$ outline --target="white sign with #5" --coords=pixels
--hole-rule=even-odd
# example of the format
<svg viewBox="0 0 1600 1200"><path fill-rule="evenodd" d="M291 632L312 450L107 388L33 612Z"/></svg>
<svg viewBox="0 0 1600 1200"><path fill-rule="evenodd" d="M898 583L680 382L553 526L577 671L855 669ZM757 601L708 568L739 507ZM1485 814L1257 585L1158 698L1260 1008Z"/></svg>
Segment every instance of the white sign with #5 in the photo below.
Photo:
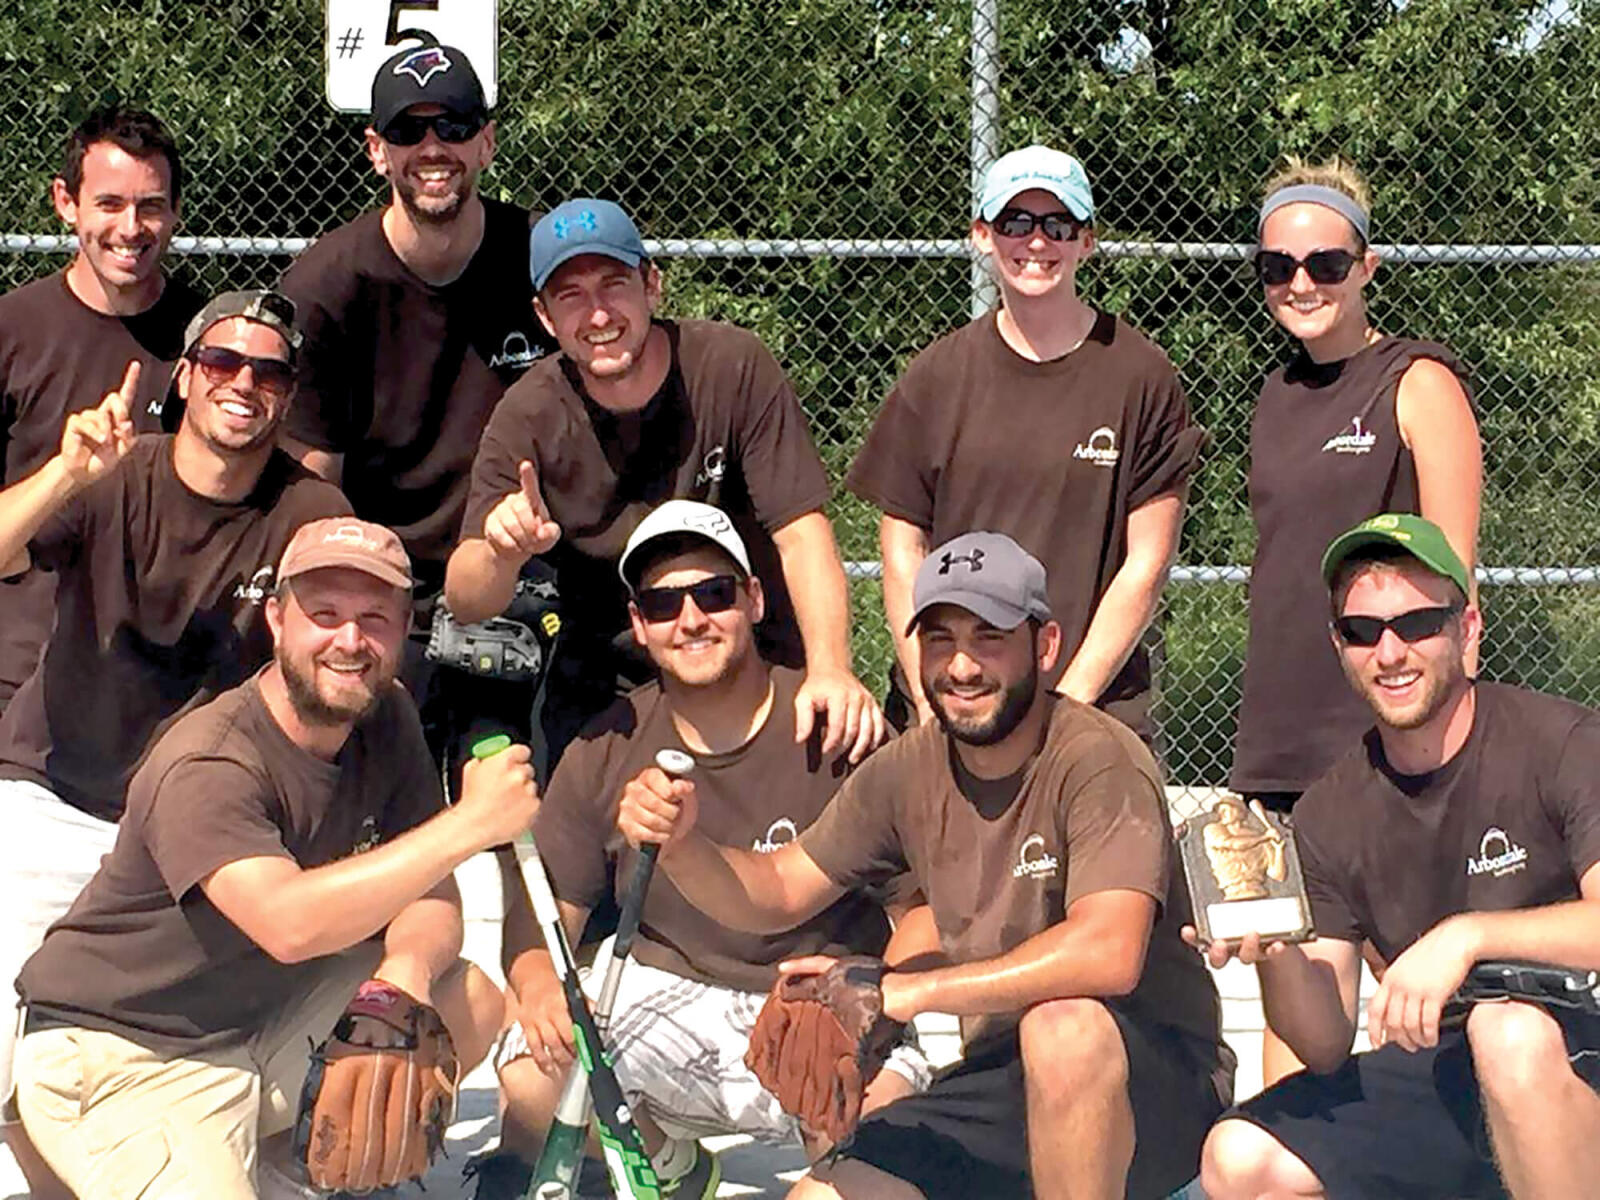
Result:
<svg viewBox="0 0 1600 1200"><path fill-rule="evenodd" d="M342 112L365 113L370 110L373 79L380 65L406 45L408 30L431 32L440 43L462 50L470 60L491 107L498 101L498 0L327 0L326 67L326 95L333 108Z"/></svg>

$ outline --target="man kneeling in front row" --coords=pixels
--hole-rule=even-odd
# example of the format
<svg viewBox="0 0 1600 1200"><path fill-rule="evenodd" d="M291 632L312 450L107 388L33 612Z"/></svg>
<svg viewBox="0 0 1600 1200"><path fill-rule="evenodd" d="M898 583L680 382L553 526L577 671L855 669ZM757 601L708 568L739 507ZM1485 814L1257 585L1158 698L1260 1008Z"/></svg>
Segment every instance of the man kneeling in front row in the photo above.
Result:
<svg viewBox="0 0 1600 1200"><path fill-rule="evenodd" d="M573 941L609 887L621 892L635 873L637 857L616 835L616 813L623 794L665 777L653 761L661 748L687 751L697 762L688 786L697 797L702 825L720 840L772 853L814 822L852 770L847 745L827 755L821 726L798 739L795 701L803 682L801 671L769 665L755 649L766 596L745 543L725 511L696 501L673 499L649 512L630 536L619 563L636 640L659 671L659 681L635 690L590 724L569 747L550 784L533 829ZM662 1183L663 1196L706 1198L715 1195L720 1166L696 1141L704 1135L742 1133L773 1144L803 1141L810 1158L827 1148L781 1108L743 1061L758 1013L782 960L815 952L883 954L891 931L883 905L862 895L843 897L799 930L754 936L704 915L658 873L644 903L636 960L627 965L609 1022L612 1056ZM506 1110L499 1154L475 1163L479 1199L522 1196L575 1052L571 1023L548 949L532 944L531 914L520 901L508 916L505 941L516 1016L498 1058ZM866 1093L868 1110L927 1085L928 1066L914 1043L900 1043Z"/></svg>
<svg viewBox="0 0 1600 1200"><path fill-rule="evenodd" d="M1437 527L1417 516L1383 513L1334 540L1322 563L1331 592L1334 642L1349 681L1372 708L1377 726L1304 795L1295 810L1295 829L1317 938L1301 946L1245 938L1238 957L1257 964L1267 1019L1308 1069L1281 1081L1221 1120L1206 1142L1202 1182L1211 1200L1278 1197L1535 1198L1562 1200L1596 1194L1600 1172L1600 1017L1518 1000L1474 1004L1461 1020L1450 1000L1479 961L1514 959L1600 969L1600 714L1563 699L1468 678L1465 664L1483 629L1462 563ZM1389 964L1367 1010L1372 1052L1351 1055L1363 939ZM1220 966L1232 951L1213 943L1209 959Z"/></svg>
<svg viewBox="0 0 1600 1200"><path fill-rule="evenodd" d="M311 1043L323 1040L344 1012L366 1012L400 992L439 1010L463 1070L486 1053L504 1014L499 992L481 972L458 959L463 927L452 870L475 852L512 839L531 823L538 803L524 746L469 767L460 802L447 812L414 706L394 680L410 612L409 561L392 531L349 518L332 518L303 525L285 550L266 609L276 657L260 674L181 719L158 740L133 780L114 848L67 915L53 927L18 979L28 1012L16 1072L22 1119L37 1149L78 1196L243 1200L257 1195L258 1139L293 1125Z"/></svg>
<svg viewBox="0 0 1600 1200"><path fill-rule="evenodd" d="M790 1192L791 1200L1010 1197L1160 1198L1193 1176L1203 1137L1231 1093L1232 1058L1221 1042L1218 996L1205 970L1178 938L1189 907L1174 868L1165 802L1153 759L1131 730L1092 707L1050 693L1041 682L1062 649L1060 629L1049 613L1044 568L1006 535L973 532L931 551L916 575L911 626L919 643L923 686L939 720L906 733L861 765L799 839L767 855L713 843L697 827L698 797L686 783L648 776L624 792L617 824L630 843L661 842L660 867L696 908L733 927L768 932L791 928L862 885L909 873L932 907L943 964L889 970L881 980L885 1014L903 1022L930 1010L962 1017L965 1059L934 1080L927 1094L896 1100L865 1118L853 1137ZM822 969L827 960L811 958L786 965L790 972Z"/></svg>

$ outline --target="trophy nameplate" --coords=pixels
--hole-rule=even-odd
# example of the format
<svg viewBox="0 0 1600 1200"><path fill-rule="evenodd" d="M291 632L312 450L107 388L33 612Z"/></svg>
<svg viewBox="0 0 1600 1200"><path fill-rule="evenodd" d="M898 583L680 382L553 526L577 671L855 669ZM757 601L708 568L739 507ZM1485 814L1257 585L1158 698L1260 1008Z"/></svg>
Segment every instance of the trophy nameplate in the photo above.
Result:
<svg viewBox="0 0 1600 1200"><path fill-rule="evenodd" d="M1226 792L1206 811L1182 823L1178 837L1197 932L1202 946L1218 940L1236 946L1247 933L1258 933L1263 941L1303 942L1314 936L1302 873L1291 830L1275 815L1265 810L1257 800L1247 804L1240 796Z"/></svg>

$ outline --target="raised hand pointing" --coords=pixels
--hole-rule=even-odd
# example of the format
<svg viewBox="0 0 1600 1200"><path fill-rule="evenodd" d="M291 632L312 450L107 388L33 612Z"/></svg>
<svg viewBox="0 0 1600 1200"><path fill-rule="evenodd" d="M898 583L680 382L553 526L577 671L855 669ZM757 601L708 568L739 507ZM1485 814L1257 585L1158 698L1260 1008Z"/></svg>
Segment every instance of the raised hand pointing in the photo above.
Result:
<svg viewBox="0 0 1600 1200"><path fill-rule="evenodd" d="M545 553L554 546L561 536L560 526L551 520L541 494L536 468L531 461L523 460L519 465L519 490L509 493L498 502L485 519L483 536L497 556L520 563L533 556Z"/></svg>

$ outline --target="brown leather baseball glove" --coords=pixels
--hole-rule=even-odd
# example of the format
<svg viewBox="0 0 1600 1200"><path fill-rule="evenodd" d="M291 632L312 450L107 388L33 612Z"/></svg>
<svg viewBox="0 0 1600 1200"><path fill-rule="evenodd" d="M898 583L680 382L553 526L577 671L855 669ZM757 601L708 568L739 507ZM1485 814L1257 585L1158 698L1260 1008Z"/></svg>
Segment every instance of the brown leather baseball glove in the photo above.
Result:
<svg viewBox="0 0 1600 1200"><path fill-rule="evenodd" d="M397 987L376 979L364 982L327 1039L312 1051L310 1068L302 1092L293 1148L314 1187L360 1193L420 1178L442 1148L446 1129L453 1119L460 1068L451 1038L438 1013Z"/></svg>
<svg viewBox="0 0 1600 1200"><path fill-rule="evenodd" d="M842 958L821 974L780 976L753 1028L745 1061L786 1112L798 1118L807 1130L838 1142L853 1131L859 1119L864 1092L903 1033L903 1025L884 1016L881 981L885 968L882 961L865 955Z"/></svg>

